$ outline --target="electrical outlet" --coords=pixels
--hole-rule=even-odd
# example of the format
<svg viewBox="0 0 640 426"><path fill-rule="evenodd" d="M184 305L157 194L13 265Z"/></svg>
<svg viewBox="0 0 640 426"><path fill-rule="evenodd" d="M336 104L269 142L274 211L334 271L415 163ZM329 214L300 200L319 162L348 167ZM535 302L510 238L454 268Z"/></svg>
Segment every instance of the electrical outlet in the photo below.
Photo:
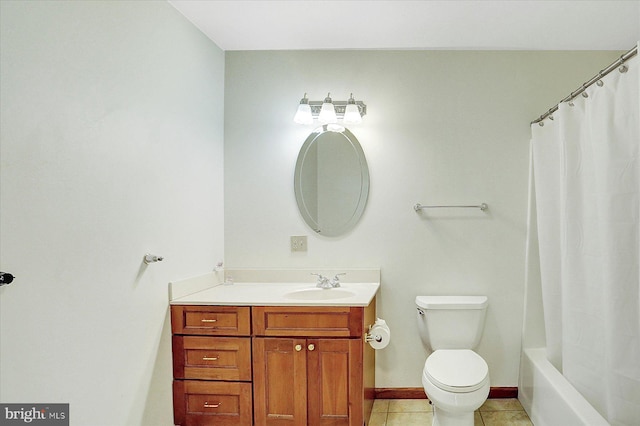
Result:
<svg viewBox="0 0 640 426"><path fill-rule="evenodd" d="M291 248L291 252L306 252L307 250L307 236L291 236L290 239Z"/></svg>

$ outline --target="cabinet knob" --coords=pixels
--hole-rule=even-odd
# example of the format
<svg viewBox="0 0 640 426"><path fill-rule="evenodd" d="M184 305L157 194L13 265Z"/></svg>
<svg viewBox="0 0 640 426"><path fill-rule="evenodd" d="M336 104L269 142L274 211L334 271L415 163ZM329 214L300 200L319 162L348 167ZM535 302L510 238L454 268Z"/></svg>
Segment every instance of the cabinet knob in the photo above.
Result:
<svg viewBox="0 0 640 426"><path fill-rule="evenodd" d="M315 345L313 344L309 344L308 346L308 350L311 351L313 351L315 349Z"/></svg>
<svg viewBox="0 0 640 426"><path fill-rule="evenodd" d="M302 349L302 345L298 344L295 346L295 350L298 352L300 352Z"/></svg>

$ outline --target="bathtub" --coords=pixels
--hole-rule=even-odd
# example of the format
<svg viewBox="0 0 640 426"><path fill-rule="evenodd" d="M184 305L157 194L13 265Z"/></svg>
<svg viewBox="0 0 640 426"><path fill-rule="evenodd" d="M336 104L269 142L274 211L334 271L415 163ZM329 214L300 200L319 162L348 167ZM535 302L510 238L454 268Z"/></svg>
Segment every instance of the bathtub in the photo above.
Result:
<svg viewBox="0 0 640 426"><path fill-rule="evenodd" d="M544 348L532 348L523 350L520 371L520 378L518 398L535 426L556 426L560 425L567 426L581 425L596 426L606 426L610 425L581 395L547 359Z"/></svg>

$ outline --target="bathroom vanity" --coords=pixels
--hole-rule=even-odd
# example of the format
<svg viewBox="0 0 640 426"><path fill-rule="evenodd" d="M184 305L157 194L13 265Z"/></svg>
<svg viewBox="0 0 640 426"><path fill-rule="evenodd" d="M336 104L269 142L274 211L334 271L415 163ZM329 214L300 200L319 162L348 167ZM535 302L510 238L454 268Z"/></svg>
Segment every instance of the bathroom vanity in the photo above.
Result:
<svg viewBox="0 0 640 426"><path fill-rule="evenodd" d="M230 286L218 285L171 301L173 368L174 422L180 425L341 425L360 426L369 419L374 397L375 375L375 352L365 341L365 334L376 319L375 296L380 282L342 283L340 288L318 289L313 281L304 276L310 282L240 282Z"/></svg>

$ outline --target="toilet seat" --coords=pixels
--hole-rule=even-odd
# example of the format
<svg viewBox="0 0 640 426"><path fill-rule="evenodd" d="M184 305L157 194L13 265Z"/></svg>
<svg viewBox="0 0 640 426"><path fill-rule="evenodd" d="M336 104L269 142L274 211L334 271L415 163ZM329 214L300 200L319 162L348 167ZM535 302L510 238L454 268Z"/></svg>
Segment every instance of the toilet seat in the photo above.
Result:
<svg viewBox="0 0 640 426"><path fill-rule="evenodd" d="M439 388L446 391L457 393L463 393L472 392L479 389L485 384L488 379L488 367L484 359L470 349L457 349L453 350L443 349L434 351L427 359L423 371L424 376L432 383Z"/></svg>

